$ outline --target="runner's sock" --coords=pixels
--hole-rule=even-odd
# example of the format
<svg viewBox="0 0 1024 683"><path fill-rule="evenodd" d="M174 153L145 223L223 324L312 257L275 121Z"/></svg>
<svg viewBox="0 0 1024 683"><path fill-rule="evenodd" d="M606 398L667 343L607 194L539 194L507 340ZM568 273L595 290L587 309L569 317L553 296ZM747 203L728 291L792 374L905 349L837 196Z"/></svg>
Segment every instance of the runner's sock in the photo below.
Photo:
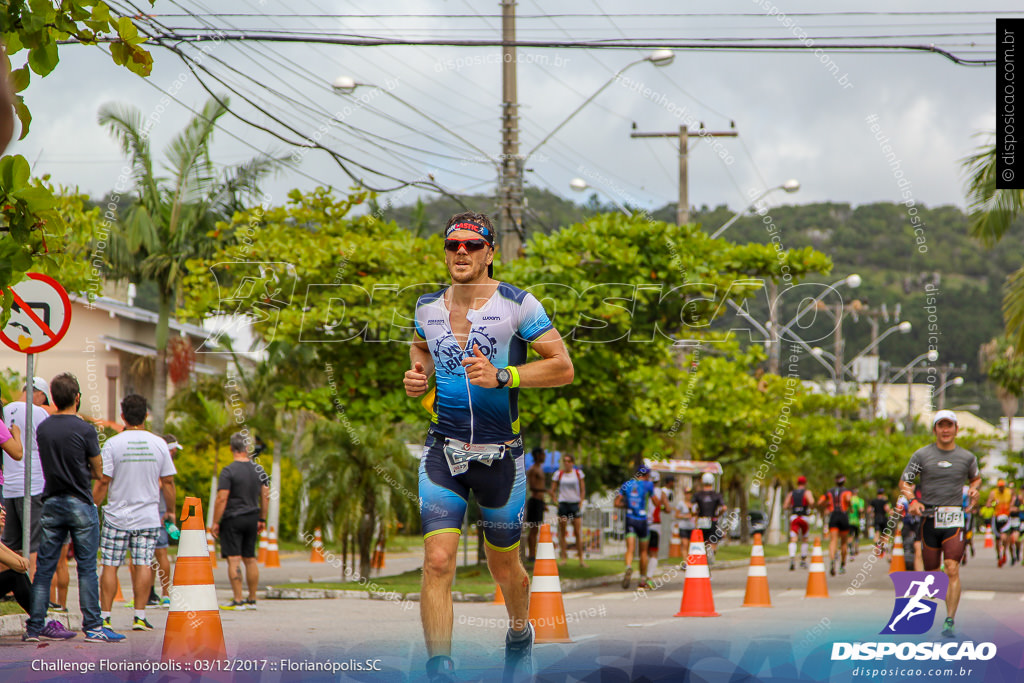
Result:
<svg viewBox="0 0 1024 683"><path fill-rule="evenodd" d="M101 611L100 613L101 619L105 620L110 618L111 616L111 612L109 611Z"/></svg>
<svg viewBox="0 0 1024 683"><path fill-rule="evenodd" d="M146 616L146 614L145 610L134 610L134 616L139 619L145 620Z"/></svg>
<svg viewBox="0 0 1024 683"><path fill-rule="evenodd" d="M528 639L530 635L530 629L528 625L527 627L521 630L515 630L510 628L508 632L510 640L517 642Z"/></svg>
<svg viewBox="0 0 1024 683"><path fill-rule="evenodd" d="M788 545L788 553L791 560L795 559L796 549L797 543L793 540L791 540Z"/></svg>

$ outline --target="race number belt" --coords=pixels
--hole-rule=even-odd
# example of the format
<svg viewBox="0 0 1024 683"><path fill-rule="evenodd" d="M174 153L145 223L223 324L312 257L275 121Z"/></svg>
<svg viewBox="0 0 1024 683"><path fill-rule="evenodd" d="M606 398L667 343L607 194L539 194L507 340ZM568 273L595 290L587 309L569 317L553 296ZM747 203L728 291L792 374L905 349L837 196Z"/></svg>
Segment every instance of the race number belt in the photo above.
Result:
<svg viewBox="0 0 1024 683"><path fill-rule="evenodd" d="M506 444L472 444L445 438L443 449L451 474L455 476L466 472L470 462L477 461L489 466L496 460L502 459L510 447Z"/></svg>
<svg viewBox="0 0 1024 683"><path fill-rule="evenodd" d="M713 518L709 517L698 517L697 524L697 528L702 529L711 529L713 522Z"/></svg>
<svg viewBox="0 0 1024 683"><path fill-rule="evenodd" d="M935 509L934 518L934 526L936 529L959 528L964 526L964 520L963 509L958 506L940 506Z"/></svg>

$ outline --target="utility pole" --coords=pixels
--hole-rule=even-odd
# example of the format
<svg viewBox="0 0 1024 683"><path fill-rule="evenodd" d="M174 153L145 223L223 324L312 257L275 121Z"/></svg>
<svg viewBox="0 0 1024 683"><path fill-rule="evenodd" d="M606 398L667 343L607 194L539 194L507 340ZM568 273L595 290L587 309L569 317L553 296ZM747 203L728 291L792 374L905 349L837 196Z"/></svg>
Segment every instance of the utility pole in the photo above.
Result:
<svg viewBox="0 0 1024 683"><path fill-rule="evenodd" d="M964 374L967 368L966 364L953 364L945 363L937 368L939 377L938 381L939 391L936 410L942 410L945 405L945 398L947 379L950 374Z"/></svg>
<svg viewBox="0 0 1024 683"><path fill-rule="evenodd" d="M499 230L500 246L504 258L511 260L518 257L522 247L523 163L519 156L518 106L517 87L515 13L516 0L501 0L502 12L502 153L499 182Z"/></svg>
<svg viewBox="0 0 1024 683"><path fill-rule="evenodd" d="M688 138L691 133L686 125L681 125L678 132L654 133L632 132L630 138L659 138L666 137L679 139L679 185L678 192L677 225L689 223L688 177ZM693 135L704 137L738 137L736 130L715 132L704 129L703 124L699 130L691 131Z"/></svg>

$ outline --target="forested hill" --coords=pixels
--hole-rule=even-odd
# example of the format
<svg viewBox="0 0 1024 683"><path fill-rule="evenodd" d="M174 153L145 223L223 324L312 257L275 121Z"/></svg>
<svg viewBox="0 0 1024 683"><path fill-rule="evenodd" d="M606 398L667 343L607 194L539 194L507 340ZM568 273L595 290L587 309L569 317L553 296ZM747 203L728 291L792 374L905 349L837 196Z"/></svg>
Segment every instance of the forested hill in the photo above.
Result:
<svg viewBox="0 0 1024 683"><path fill-rule="evenodd" d="M769 242L771 237L765 220L773 223L785 248L813 247L833 258L834 271L821 281L833 282L854 272L864 279L858 290L842 290L845 299L856 298L876 309L884 303L890 312L899 304L902 319L913 323L911 334L894 334L881 343L881 357L899 368L928 349L928 317L925 284L938 290L934 323L939 341L940 363L967 364L966 386L950 389L949 404L982 403L981 413L993 420L999 415L998 405L979 368L978 347L1002 332L1001 291L1007 275L1024 264L1024 245L1019 228L996 248L986 249L968 235L967 217L957 206L925 207L917 204L914 223L908 206L892 203L875 203L855 207L840 202L774 207L768 217L752 215L738 220L724 236L735 242ZM547 191L527 190L528 208L526 224L529 231L550 232L599 212L617 210L611 205L602 205L594 194L582 207ZM383 216L422 234L438 230L449 216L464 209L453 201L442 199L413 206L385 207ZM844 320L847 360L869 344L870 327L865 320ZM712 232L727 221L734 211L724 206L710 209L706 206L694 211L692 218ZM463 201L474 210L493 211L494 199L484 196ZM803 377L822 377L824 368L807 358L800 366ZM675 214L674 203L651 213L652 218L673 221ZM818 344L831 352L831 339ZM895 322L881 322L882 331Z"/></svg>

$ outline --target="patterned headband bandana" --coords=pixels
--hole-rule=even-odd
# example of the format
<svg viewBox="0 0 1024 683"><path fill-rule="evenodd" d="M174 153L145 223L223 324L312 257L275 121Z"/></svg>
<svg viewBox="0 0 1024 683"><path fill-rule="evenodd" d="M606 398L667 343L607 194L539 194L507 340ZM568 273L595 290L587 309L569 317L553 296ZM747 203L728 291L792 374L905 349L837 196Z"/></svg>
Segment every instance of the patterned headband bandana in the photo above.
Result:
<svg viewBox="0 0 1024 683"><path fill-rule="evenodd" d="M474 222L461 222L452 225L447 228L445 232L445 237L448 238L454 231L463 230L471 231L479 234L492 248L494 245L494 239L493 232L484 226Z"/></svg>

